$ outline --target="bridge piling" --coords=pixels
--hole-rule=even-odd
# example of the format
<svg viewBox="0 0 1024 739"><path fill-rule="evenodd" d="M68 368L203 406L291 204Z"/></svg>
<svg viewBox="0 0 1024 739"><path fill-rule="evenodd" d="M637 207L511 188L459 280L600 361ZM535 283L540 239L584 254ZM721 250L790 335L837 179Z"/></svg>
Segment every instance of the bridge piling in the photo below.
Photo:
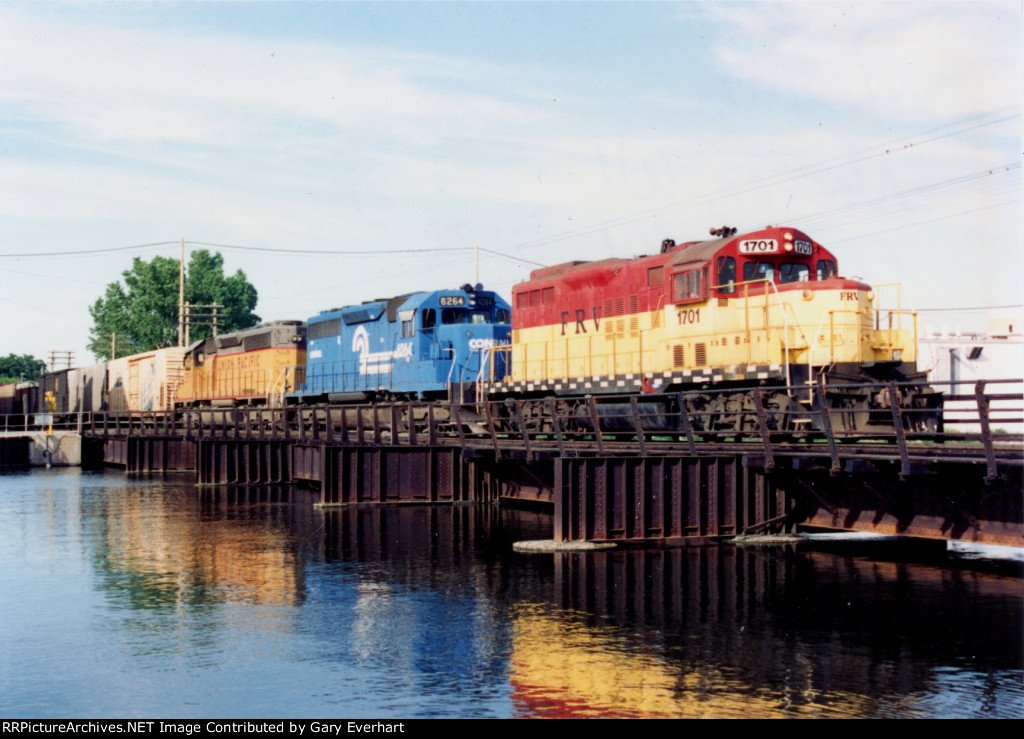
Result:
<svg viewBox="0 0 1024 739"><path fill-rule="evenodd" d="M501 499L550 505L554 509L556 539L684 544L797 525L1024 546L1024 501L1021 497L1024 441L1013 424L1021 424L1021 380L979 382L971 395L946 395L951 407L890 404L882 397L868 409L845 405L866 392L848 384L828 397L821 388L797 411L779 405L780 389L754 392L748 405L719 402L714 389L667 395L588 397L575 403L551 398L484 400L462 405L413 402L326 407L191 409L162 413L111 413L56 420L83 428L88 449L102 445L104 460L136 473L195 467L198 485L263 485L307 482L319 486L321 505L439 503ZM887 398L903 397L898 386L888 385ZM807 388L791 388L800 398Z"/></svg>

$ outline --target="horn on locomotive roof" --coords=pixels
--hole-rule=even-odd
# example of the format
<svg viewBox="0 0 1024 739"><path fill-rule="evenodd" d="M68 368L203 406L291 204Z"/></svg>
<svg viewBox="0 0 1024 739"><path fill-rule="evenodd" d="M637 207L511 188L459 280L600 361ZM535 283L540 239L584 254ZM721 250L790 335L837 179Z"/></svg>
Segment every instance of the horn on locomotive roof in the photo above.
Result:
<svg viewBox="0 0 1024 739"><path fill-rule="evenodd" d="M710 235L717 236L723 238L729 237L735 235L738 229L734 227L723 226L715 229L713 226L709 231Z"/></svg>

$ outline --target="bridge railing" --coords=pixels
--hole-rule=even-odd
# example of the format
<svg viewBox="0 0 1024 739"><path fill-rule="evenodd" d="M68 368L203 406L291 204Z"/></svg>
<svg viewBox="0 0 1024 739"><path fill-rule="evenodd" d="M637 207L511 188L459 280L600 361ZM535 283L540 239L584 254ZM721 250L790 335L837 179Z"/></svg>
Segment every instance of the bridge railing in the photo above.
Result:
<svg viewBox="0 0 1024 739"><path fill-rule="evenodd" d="M312 407L187 409L165 412L53 414L54 428L76 428L93 437L170 436L198 439L283 440L340 445L453 446L502 454L696 454L741 450L763 454L770 467L775 455L800 449L802 453L829 457L835 470L844 457L877 455L900 461L906 471L914 460L972 454L994 474L997 458L1019 464L1024 442L1024 380L995 380L972 383L896 383L702 390L671 394L590 396L582 398L500 399L460 405L417 402ZM33 428L23 419L9 421L8 428Z"/></svg>
<svg viewBox="0 0 1024 739"><path fill-rule="evenodd" d="M89 425L89 419L92 414L85 412L76 412L72 413L40 413L18 414L0 414L0 432L9 435L15 433L45 431L50 428L56 431L64 431L79 432Z"/></svg>

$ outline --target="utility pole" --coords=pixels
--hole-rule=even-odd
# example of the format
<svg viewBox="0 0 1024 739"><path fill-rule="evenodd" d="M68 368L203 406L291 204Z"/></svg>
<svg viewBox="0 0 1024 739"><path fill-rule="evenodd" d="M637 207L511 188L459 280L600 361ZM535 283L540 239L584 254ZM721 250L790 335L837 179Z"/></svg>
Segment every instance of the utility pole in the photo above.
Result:
<svg viewBox="0 0 1024 739"><path fill-rule="evenodd" d="M184 297L185 275L185 265L184 240L181 236L180 241L179 282L179 297L178 346L181 347L185 346L187 342L186 330L186 318Z"/></svg>
<svg viewBox="0 0 1024 739"><path fill-rule="evenodd" d="M50 367L51 371L56 371L56 366L58 361L65 363L67 370L71 368L73 359L74 351L50 351Z"/></svg>
<svg viewBox="0 0 1024 739"><path fill-rule="evenodd" d="M218 310L224 308L224 305L217 303L205 305L185 303L185 326L186 346L189 341L190 328L192 325L201 326L211 326L214 338L218 335Z"/></svg>

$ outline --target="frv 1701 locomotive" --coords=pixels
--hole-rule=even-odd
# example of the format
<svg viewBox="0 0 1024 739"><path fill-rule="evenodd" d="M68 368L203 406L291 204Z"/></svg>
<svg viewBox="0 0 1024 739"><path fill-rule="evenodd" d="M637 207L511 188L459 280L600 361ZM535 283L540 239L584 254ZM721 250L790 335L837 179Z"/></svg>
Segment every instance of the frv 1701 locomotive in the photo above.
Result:
<svg viewBox="0 0 1024 739"><path fill-rule="evenodd" d="M752 393L739 389L754 386L802 386L807 393L788 391L762 393L776 423L799 421L800 402L809 405L812 387L830 386L833 405L863 411L897 402L924 408L936 407L940 399L926 387L904 391L907 396L892 400L886 387L842 393L839 386L893 380L925 381L916 368L916 322L913 314L898 309L878 311L874 289L859 280L839 276L837 258L797 228L770 227L738 236L732 228L712 229L713 240L679 244L666 239L658 255L587 262L574 261L533 271L528 281L514 287L512 344L508 351L510 375L490 383L491 396L537 397L546 393L564 397L621 393L662 393L711 387L737 388L737 392L690 397L693 412L726 413L753 407ZM869 413L850 413L844 422L861 428L869 421Z"/></svg>

